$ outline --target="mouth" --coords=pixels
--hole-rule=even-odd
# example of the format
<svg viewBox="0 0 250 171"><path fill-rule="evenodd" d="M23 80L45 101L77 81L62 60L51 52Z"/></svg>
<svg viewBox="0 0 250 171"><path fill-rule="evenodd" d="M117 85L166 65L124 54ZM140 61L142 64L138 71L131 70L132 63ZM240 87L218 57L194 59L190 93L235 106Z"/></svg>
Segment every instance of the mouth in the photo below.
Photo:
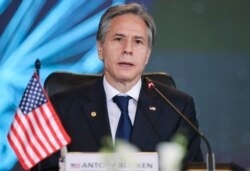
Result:
<svg viewBox="0 0 250 171"><path fill-rule="evenodd" d="M127 62L119 62L118 65L124 67L133 67L135 65L133 63Z"/></svg>

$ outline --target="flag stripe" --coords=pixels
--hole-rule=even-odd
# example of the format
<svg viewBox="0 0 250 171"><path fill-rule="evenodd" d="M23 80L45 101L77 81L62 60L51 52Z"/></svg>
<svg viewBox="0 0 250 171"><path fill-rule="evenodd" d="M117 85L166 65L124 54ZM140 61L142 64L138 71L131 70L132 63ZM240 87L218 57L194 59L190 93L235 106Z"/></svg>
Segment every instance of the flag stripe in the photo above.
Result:
<svg viewBox="0 0 250 171"><path fill-rule="evenodd" d="M52 136L53 134L53 138L54 138L56 143L58 144L56 144L59 148L59 146L63 146L63 145L58 138L57 134L58 134L54 128L53 129L54 118L52 117L48 117L48 113L46 113L50 111L46 111L46 104L44 104L41 109L41 112L44 113L44 117L45 117L47 121L50 121L48 122L47 123L49 129L50 129ZM51 114L50 112L49 115Z"/></svg>
<svg viewBox="0 0 250 171"><path fill-rule="evenodd" d="M34 137L32 138L30 138L32 143L33 145L34 143L34 150L35 152L37 148L37 150L36 154L37 154L39 159L45 158L46 154L44 146L43 148L41 142L37 135L36 130L36 124L33 122L34 120L33 114L28 114L26 118L22 113L17 115L21 118L22 118L23 124L25 126L25 130L23 131L28 132L27 139L30 137ZM18 113L21 112L20 109Z"/></svg>
<svg viewBox="0 0 250 171"><path fill-rule="evenodd" d="M19 112L17 112L16 119L13 124L15 129L13 129L17 132L14 132L20 136L17 136L18 140L20 138L22 148L23 146L24 151L26 151L26 149L29 154L28 156L29 160L34 162L35 163L39 160L36 154L34 154L38 152L36 150L36 152L32 149L35 149L33 143L31 143L31 140L28 134L25 130L25 129L24 125L28 123L25 123L23 124L19 116ZM29 157L30 155L30 159Z"/></svg>
<svg viewBox="0 0 250 171"><path fill-rule="evenodd" d="M51 124L53 128L56 133L56 137L58 137L59 141L59 143L60 141L62 146L63 146L67 144L66 136L65 131L57 131L62 129L62 125L61 124L57 124L58 122L60 123L59 118L58 119L57 115L52 115L54 112L55 114L55 112L51 105L50 101L45 105L44 106L45 113L46 113L48 118L53 118L51 122Z"/></svg>
<svg viewBox="0 0 250 171"><path fill-rule="evenodd" d="M20 130L16 130L15 124L13 124L13 131L12 129L13 134L13 136L14 134L16 139L18 143L19 141L19 144L14 144L16 145L20 145L15 147L17 148L21 148L26 155L27 159L27 161L33 165L35 164L35 163L30 155L28 148L30 147L28 147L23 144L23 140L22 140L20 132L21 132Z"/></svg>
<svg viewBox="0 0 250 171"><path fill-rule="evenodd" d="M43 128L43 125L42 125L37 113L35 109L34 114L34 116L33 114L36 123L37 125L36 131L38 132L39 136L38 136L41 140L43 145L44 145L46 150L48 150L48 154L51 154L53 152L53 148L51 143L50 142L49 140L48 142L48 137Z"/></svg>
<svg viewBox="0 0 250 171"><path fill-rule="evenodd" d="M33 114L28 115L29 119L30 123L31 121L30 125L32 125L32 131L35 139L37 139L38 143L39 144L40 144L42 149L41 150L43 151L42 156L44 157L48 155L52 152L52 151L51 147L49 152L48 149L49 147L47 142L44 138L42 134L38 125L38 123L35 117L37 114L35 113Z"/></svg>
<svg viewBox="0 0 250 171"><path fill-rule="evenodd" d="M70 141L70 138L67 133L64 129L63 125L61 124L60 120L57 115L54 115L54 116L56 123L59 123L55 126L58 126L58 129L61 130L59 136L60 134L60 140L64 143L62 144L66 145L64 144ZM49 109L52 113L56 113L50 101L47 103L47 105ZM66 142L64 142L65 140Z"/></svg>
<svg viewBox="0 0 250 171"><path fill-rule="evenodd" d="M16 153L19 160L22 165L22 167L26 170L32 166L33 164L29 161L27 155L26 157L27 152L24 152L24 150L21 145L20 142L22 142L18 140L13 132L14 132L14 130L8 134L8 140L13 149Z"/></svg>
<svg viewBox="0 0 250 171"><path fill-rule="evenodd" d="M18 126L20 126L20 130L23 134L24 142L26 141L26 143L30 144L30 146L32 150L33 153L34 151L34 156L31 156L37 161L43 157L45 157L45 154L40 145L37 141L37 139L32 137L35 137L32 130L32 126L30 120L29 122L29 118L22 114L21 110L18 110L17 113L17 121L19 125ZM19 130L19 128L18 127L15 129Z"/></svg>
<svg viewBox="0 0 250 171"><path fill-rule="evenodd" d="M42 133L43 133L44 137L51 148L53 152L54 150L55 152L56 148L54 145L53 139L52 141L48 134L49 129L46 126L43 114L41 113L40 109L37 108L37 109L33 112L37 114L36 116L38 117L39 123L41 126L40 128Z"/></svg>
<svg viewBox="0 0 250 171"><path fill-rule="evenodd" d="M43 111L41 109L43 108L40 108L35 111L37 112L42 124L46 134L47 134L48 138L47 141L51 142L51 143L53 146L53 150L55 150L59 149L59 146L55 139L54 135L52 135L51 129L49 127L47 122L51 122L50 121L45 119Z"/></svg>

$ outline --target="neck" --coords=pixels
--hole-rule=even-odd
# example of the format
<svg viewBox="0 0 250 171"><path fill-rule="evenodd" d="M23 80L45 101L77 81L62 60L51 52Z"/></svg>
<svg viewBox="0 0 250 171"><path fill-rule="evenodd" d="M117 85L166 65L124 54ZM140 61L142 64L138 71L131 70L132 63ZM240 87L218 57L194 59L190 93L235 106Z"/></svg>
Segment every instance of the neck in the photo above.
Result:
<svg viewBox="0 0 250 171"><path fill-rule="evenodd" d="M109 83L111 85L120 92L125 94L127 92L134 87L141 77L138 77L138 78L131 81L129 80L115 80L108 78L110 77L105 76L106 79Z"/></svg>

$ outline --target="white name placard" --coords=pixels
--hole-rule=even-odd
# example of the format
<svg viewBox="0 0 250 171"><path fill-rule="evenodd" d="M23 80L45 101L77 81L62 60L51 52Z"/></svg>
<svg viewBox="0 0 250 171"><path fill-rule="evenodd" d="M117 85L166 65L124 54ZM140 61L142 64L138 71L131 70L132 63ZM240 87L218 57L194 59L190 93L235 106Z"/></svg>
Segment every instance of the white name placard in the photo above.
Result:
<svg viewBox="0 0 250 171"><path fill-rule="evenodd" d="M72 153L67 153L65 157L65 170L68 171L159 171L158 160L158 154L154 152L150 153L146 152L142 152L126 154L110 153L88 153L70 152Z"/></svg>

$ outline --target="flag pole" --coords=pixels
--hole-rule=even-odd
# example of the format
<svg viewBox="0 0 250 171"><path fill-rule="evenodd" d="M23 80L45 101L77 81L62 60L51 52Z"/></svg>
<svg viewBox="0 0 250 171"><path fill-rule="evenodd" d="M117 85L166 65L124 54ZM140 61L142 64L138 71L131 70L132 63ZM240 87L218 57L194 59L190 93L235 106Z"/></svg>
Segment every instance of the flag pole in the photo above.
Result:
<svg viewBox="0 0 250 171"><path fill-rule="evenodd" d="M35 67L37 75L40 77L40 73L41 63L39 59L36 59L35 63ZM40 78L39 77L39 79L40 79Z"/></svg>
<svg viewBox="0 0 250 171"><path fill-rule="evenodd" d="M39 59L36 59L35 64L35 69L38 76L39 81L40 79L40 73L41 63ZM38 171L41 171L41 164L39 161L38 166Z"/></svg>

